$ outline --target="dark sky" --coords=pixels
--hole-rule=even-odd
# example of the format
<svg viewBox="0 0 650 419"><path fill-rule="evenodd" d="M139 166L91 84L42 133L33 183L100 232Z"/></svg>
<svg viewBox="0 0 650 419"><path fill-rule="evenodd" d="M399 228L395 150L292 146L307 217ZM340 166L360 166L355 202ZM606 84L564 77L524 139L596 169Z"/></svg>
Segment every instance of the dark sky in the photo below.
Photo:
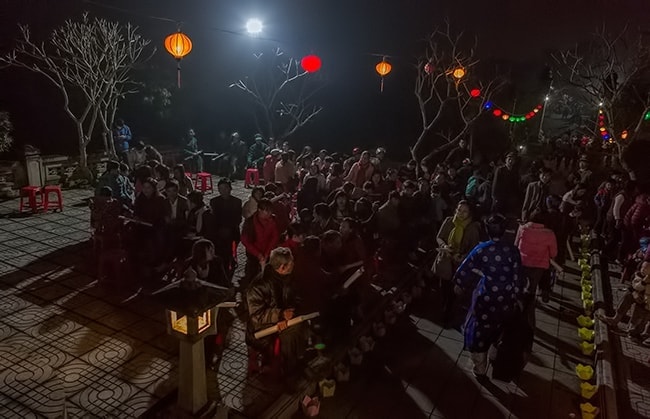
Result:
<svg viewBox="0 0 650 419"><path fill-rule="evenodd" d="M227 84L246 74L252 54L278 44L296 58L313 51L323 58L323 75L329 83L322 98L325 110L316 122L295 138L298 143L312 141L336 149L357 143L370 145L412 140L417 134L419 121L412 91L413 63L420 49L419 40L448 16L453 28L479 36L479 53L483 59L506 61L513 69L513 77L519 79L532 101L536 101L542 86L534 86L548 51L569 46L585 38L605 21L609 27L646 25L650 16L647 0L556 0L542 1L514 0L483 1L401 0L132 0L96 1L102 4L132 11L124 13L75 0L4 0L0 19L0 48L6 53L16 33L16 23L27 23L34 27L35 36L42 37L66 18L78 17L84 9L93 14L136 24L159 48L155 62L161 65L157 77L174 81L174 63L161 46L163 38L176 29L175 24L143 16L160 16L184 22L183 29L194 40L194 50L183 63L183 90L180 94L186 105L174 126L165 127L165 133L180 137L187 126L193 125L202 137L214 141L220 132L238 129L250 136L253 132L245 104ZM0 78L0 108L10 111L14 117L18 142L30 142L51 148L55 141L43 141L44 137L74 143L72 125L60 110L60 96L35 78L12 70L2 70ZM370 54L393 55L394 70L386 81L386 92L379 94L379 80L373 69L378 58ZM161 135L151 123L138 119L137 107L129 106L129 115L123 115L137 134L148 137ZM258 17L266 23L262 39L230 34L218 30L241 31L248 17Z"/></svg>

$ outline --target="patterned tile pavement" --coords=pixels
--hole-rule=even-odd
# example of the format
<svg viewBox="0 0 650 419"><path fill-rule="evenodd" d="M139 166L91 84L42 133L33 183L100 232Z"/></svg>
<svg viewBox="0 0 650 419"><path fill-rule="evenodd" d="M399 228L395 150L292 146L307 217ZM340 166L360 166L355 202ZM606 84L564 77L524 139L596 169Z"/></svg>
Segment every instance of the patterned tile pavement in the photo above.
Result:
<svg viewBox="0 0 650 419"><path fill-rule="evenodd" d="M93 268L86 263L89 255L89 211L85 203L92 191L64 190L64 212L18 216L15 212L18 207L16 199L0 203L0 418L60 417L65 407L69 417L135 418L176 389L178 341L166 334L162 316L164 308L143 296L126 302L123 295L98 284L92 274ZM250 416L264 409L277 395L277 389L246 377L246 351L243 339L243 325L237 321L228 339L230 343L220 370L212 379L210 392L220 398L231 408ZM243 198L248 197L248 191L236 185L235 194Z"/></svg>
<svg viewBox="0 0 650 419"><path fill-rule="evenodd" d="M619 358L616 363L622 367L619 380L623 394L627 397L619 397L619 403L621 405L621 417L630 418L645 418L650 417L650 348L645 347L634 341L625 334L621 333L618 337L620 348ZM616 307L625 294L625 286L621 286L617 279L612 279L611 283L612 287L614 307Z"/></svg>
<svg viewBox="0 0 650 419"><path fill-rule="evenodd" d="M91 191L64 191L65 208L64 212L14 217L17 201L0 202L0 418L60 417L65 404L69 417L96 417L125 418L138 417L176 388L178 341L166 334L162 319L163 307L143 296L126 302L119 291L98 286L88 264L88 210L84 203ZM557 283L551 302L538 306L536 336L532 358L517 383L479 382L470 374L468 354L462 351L462 335L459 331L442 329L431 313L438 302L428 299L418 301L367 357L363 365L352 369L352 381L338 385L335 397L323 400L321 418L407 417L454 418L539 418L579 416L578 382L573 371L577 362L588 362L579 352L575 320L580 308L579 288L576 277L569 275ZM255 417L277 398L280 389L262 377L246 378L246 349L243 340L243 326L237 319L228 338L230 343L218 372L208 374L210 396L247 417ZM637 379L629 383L629 391L639 395L636 404L647 410L647 375L637 374ZM245 198L249 193L236 184L235 194ZM624 351L636 349L622 340Z"/></svg>

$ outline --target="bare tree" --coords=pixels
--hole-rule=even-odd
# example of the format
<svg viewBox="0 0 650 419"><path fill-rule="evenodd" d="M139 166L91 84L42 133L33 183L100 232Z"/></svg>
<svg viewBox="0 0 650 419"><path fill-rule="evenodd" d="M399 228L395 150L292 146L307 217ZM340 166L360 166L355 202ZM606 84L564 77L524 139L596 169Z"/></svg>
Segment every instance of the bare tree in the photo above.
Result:
<svg viewBox="0 0 650 419"><path fill-rule="evenodd" d="M287 138L311 121L323 110L322 106L314 104L314 96L324 85L317 76L306 72L301 69L299 61L285 56L283 51L278 48L270 54L256 54L257 65L254 73L230 85L230 87L239 89L247 95L255 105L254 115L257 128L263 135L279 140Z"/></svg>
<svg viewBox="0 0 650 419"><path fill-rule="evenodd" d="M0 57L0 62L30 70L44 76L57 87L62 94L64 110L74 122L77 130L80 164L83 169L87 167L87 147L90 142L98 120L102 125L106 152L115 155L111 133L111 127L117 106L124 96L135 91L136 84L130 79L130 72L139 64L148 59L147 48L150 42L139 35L135 27L97 18L90 20L85 13L80 21L68 20L59 28L54 31L48 41L39 43L32 40L28 26L21 26L21 35L14 50L5 57Z"/></svg>
<svg viewBox="0 0 650 419"><path fill-rule="evenodd" d="M650 110L650 69L648 51L641 34L632 34L627 27L618 33L610 34L603 28L593 35L589 41L578 45L571 49L553 55L559 79L579 98L593 110L595 122L598 108L602 109L606 118L608 133L617 144L620 155L624 146L622 142L621 133L628 130L626 144L637 138L641 130L645 116Z"/></svg>
<svg viewBox="0 0 650 419"><path fill-rule="evenodd" d="M443 140L443 145L433 149L427 154L430 156L452 147L464 137L481 115L493 95L504 83L498 76L486 83L479 81L478 60L475 53L477 38L469 41L463 33L453 35L449 23L444 28L435 30L427 39L425 53L418 59L414 93L419 105L422 129L411 151L412 158L419 161L423 150L435 131L437 138ZM476 89L480 94L475 97L470 93ZM445 129L445 134L440 133Z"/></svg>
<svg viewBox="0 0 650 419"><path fill-rule="evenodd" d="M0 152L8 151L14 141L11 135L13 128L10 118L9 113L0 110Z"/></svg>

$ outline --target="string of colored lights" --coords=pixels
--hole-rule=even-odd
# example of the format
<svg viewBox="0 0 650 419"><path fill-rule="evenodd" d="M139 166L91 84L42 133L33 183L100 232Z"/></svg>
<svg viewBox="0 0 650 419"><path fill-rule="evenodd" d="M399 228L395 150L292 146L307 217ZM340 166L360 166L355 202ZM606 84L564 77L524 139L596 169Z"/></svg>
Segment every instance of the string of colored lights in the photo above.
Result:
<svg viewBox="0 0 650 419"><path fill-rule="evenodd" d="M522 114L512 114L506 111L502 108L494 105L492 102L489 101L484 104L484 109L488 111L492 111L492 115L505 121L513 123L519 123L524 122L533 118L543 109L543 104L539 104L529 112Z"/></svg>

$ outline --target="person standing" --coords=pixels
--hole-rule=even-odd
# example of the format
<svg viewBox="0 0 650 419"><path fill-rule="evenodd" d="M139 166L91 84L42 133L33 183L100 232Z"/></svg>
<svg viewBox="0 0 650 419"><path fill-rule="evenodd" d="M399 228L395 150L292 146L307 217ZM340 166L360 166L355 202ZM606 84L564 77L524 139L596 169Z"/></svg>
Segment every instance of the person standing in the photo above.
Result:
<svg viewBox="0 0 650 419"><path fill-rule="evenodd" d="M472 302L466 318L464 330L464 348L469 351L473 366L472 371L475 376L485 376L488 366L487 354L491 345L496 343L500 337L505 323L516 315L516 308L524 290L523 277L520 272L521 266L521 258L517 248L501 241L506 225L506 218L500 215L496 215L489 218L485 224L489 240L479 244L472 250L459 267L454 276L454 290L457 296L472 291Z"/></svg>
<svg viewBox="0 0 650 419"><path fill-rule="evenodd" d="M186 155L185 160L193 161L196 169L196 173L203 172L203 165L202 150L199 149L199 144L194 130L189 128L187 135L187 142L184 151Z"/></svg>
<svg viewBox="0 0 650 419"><path fill-rule="evenodd" d="M242 220L242 203L239 198L232 196L232 183L227 179L221 179L217 184L219 196L215 197L210 200L210 205L215 223L214 231L209 233L216 247L216 253L225 263L229 274L232 275L236 266L236 255L235 251L240 241L240 232L239 228Z"/></svg>
<svg viewBox="0 0 650 419"><path fill-rule="evenodd" d="M124 119L118 118L114 129L113 138L115 146L115 151L119 158L124 162L128 164L128 154L132 138L132 134L129 126L125 124Z"/></svg>
<svg viewBox="0 0 650 419"><path fill-rule="evenodd" d="M271 250L275 248L279 242L280 235L275 221L273 215L273 203L267 199L261 199L258 203L257 211L249 218L245 219L242 229L241 240L246 250L246 258L245 274L242 280L245 283L240 288L245 288L246 283L251 280L263 270L267 263Z"/></svg>
<svg viewBox="0 0 650 419"><path fill-rule="evenodd" d="M521 218L522 222L527 222L533 211L538 210L543 211L545 208L545 202L546 198L549 194L549 184L552 174L550 169L543 167L539 173L539 180L531 182L527 185L525 197L522 209Z"/></svg>
<svg viewBox="0 0 650 419"><path fill-rule="evenodd" d="M516 214L519 196L519 174L515 165L516 154L512 152L506 155L505 165L497 168L492 185L492 213L500 213L507 216Z"/></svg>
<svg viewBox="0 0 650 419"><path fill-rule="evenodd" d="M557 256L558 250L557 241L554 232L544 225L546 217L539 211L534 211L530 218L530 222L520 226L515 239L515 244L518 248L520 252L522 261L523 272L528 280L527 292L530 298L528 310L531 326L534 326L534 319L535 301L537 289L539 286L543 303L548 302L551 289L550 272L551 261Z"/></svg>

